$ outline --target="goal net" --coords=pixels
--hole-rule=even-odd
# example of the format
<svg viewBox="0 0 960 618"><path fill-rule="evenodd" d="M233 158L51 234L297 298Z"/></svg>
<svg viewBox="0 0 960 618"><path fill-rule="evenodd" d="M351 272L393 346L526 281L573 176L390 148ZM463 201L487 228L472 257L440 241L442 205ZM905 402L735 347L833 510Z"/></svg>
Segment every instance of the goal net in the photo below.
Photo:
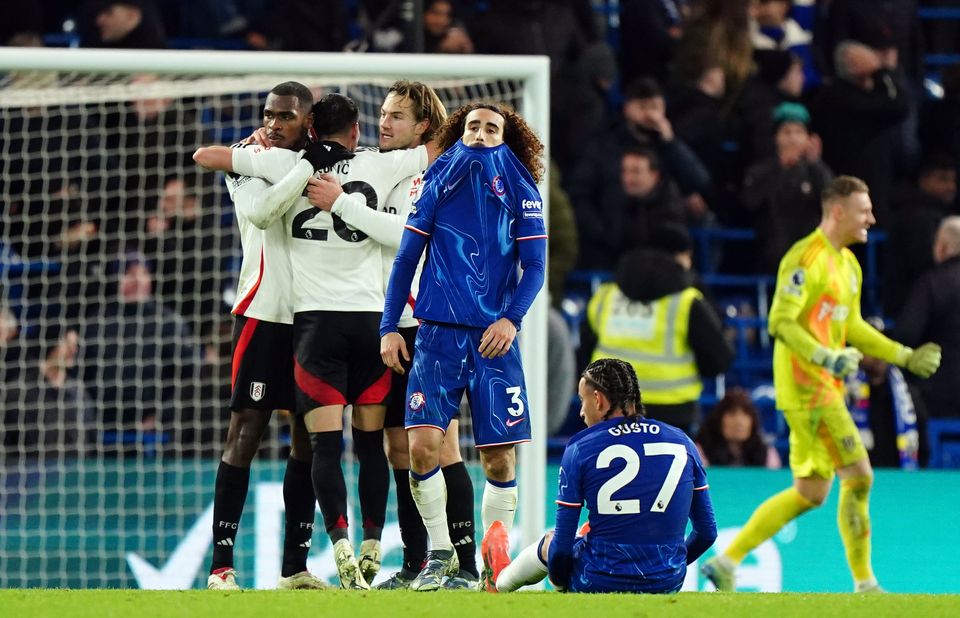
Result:
<svg viewBox="0 0 960 618"><path fill-rule="evenodd" d="M505 100L515 106L547 141L546 59L222 52L59 50L0 49L0 436L0 587L106 587L189 588L203 585L210 559L214 479L229 420L231 309L240 259L238 232L222 176L201 171L190 158L199 145L240 141L259 126L265 94L280 81L298 80L318 92L339 91L355 99L361 110L362 145L376 146L379 107L395 78L419 79L433 85L450 111L473 99ZM236 564L242 587L273 587L279 572L282 530L282 478L287 448L286 421L273 419L253 468L250 489L237 541ZM542 533L545 503L545 431L534 413L534 443L520 448L521 503L517 521L524 543ZM528 318L521 341L532 408L545 409L546 309L542 294ZM400 546L391 487L383 574L400 567ZM318 576L334 576L332 552L322 528L314 536L310 567ZM483 481L467 424L461 430L463 451L471 467L479 499ZM344 463L355 506L355 467L348 443Z"/></svg>

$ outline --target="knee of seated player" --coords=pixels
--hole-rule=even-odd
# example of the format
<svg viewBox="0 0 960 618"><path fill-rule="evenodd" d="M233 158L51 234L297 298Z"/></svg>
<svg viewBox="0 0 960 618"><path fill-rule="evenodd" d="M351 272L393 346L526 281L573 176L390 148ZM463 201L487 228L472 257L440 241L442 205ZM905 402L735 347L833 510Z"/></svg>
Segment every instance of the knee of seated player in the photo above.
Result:
<svg viewBox="0 0 960 618"><path fill-rule="evenodd" d="M547 563L549 554L549 548L552 541L554 535L553 531L549 531L544 534L539 550L539 555L541 559L544 563Z"/></svg>
<svg viewBox="0 0 960 618"><path fill-rule="evenodd" d="M245 409L232 412L227 439L222 459L228 465L245 468L249 467L259 448L260 443L270 417L270 413L257 410Z"/></svg>
<svg viewBox="0 0 960 618"><path fill-rule="evenodd" d="M513 445L505 446L493 446L480 449L480 457L486 477L492 480L502 482L508 482L515 479L516 457Z"/></svg>
<svg viewBox="0 0 960 618"><path fill-rule="evenodd" d="M409 444L407 438L406 432L403 428L395 427L385 429L387 457L391 467L394 469L409 470L410 466Z"/></svg>

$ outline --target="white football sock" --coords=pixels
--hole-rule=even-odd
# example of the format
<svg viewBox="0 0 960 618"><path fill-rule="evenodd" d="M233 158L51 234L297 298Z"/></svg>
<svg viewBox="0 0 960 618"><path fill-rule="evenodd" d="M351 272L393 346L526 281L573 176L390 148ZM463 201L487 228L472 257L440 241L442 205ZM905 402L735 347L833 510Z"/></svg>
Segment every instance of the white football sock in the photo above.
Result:
<svg viewBox="0 0 960 618"><path fill-rule="evenodd" d="M500 574L496 581L497 591L502 592L512 592L524 586L535 584L543 580L548 575L548 569L539 556L539 551L542 539L523 549L519 554Z"/></svg>
<svg viewBox="0 0 960 618"><path fill-rule="evenodd" d="M448 529L446 510L446 487L443 475L438 466L427 478L420 480L415 479L412 472L410 478L411 493L420 513L429 537L429 550L437 549L444 550L453 548Z"/></svg>
<svg viewBox="0 0 960 618"><path fill-rule="evenodd" d="M518 489L516 485L509 487L499 487L493 484L488 480L485 484L482 500L481 515L484 533L494 521L499 520L503 522L508 533L512 530L518 499Z"/></svg>

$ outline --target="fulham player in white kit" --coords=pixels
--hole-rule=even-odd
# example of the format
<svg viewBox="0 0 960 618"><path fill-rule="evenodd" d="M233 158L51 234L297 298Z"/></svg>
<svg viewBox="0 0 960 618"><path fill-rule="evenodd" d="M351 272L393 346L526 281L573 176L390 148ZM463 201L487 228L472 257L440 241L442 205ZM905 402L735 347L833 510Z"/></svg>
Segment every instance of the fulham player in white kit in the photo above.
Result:
<svg viewBox="0 0 960 618"><path fill-rule="evenodd" d="M344 193L340 185L326 178L310 178L307 194L312 205L337 215L352 227L364 232L381 244L384 278L388 279L411 207L421 192L423 173L417 173L399 184L377 211L368 208L363 193ZM412 496L409 484L410 459L404 422L406 403L407 374L394 374L384 422L387 441L387 453L396 484L398 520L403 548L403 567L377 587L381 589L407 588L419 572L427 551L427 534ZM448 492L447 511L448 525L460 562L460 574L445 580L442 587L450 589L476 588L478 577L474 528L474 491L472 481L460 454L457 419L453 419L445 435L440 461ZM399 80L390 87L381 108L379 127L379 147L382 152L415 147L428 142L446 119L446 110L434 90L424 83ZM419 323L413 316L413 298L405 306L398 329L407 342L408 350L412 350ZM407 371L413 361L404 363Z"/></svg>
<svg viewBox="0 0 960 618"><path fill-rule="evenodd" d="M384 523L389 476L383 445L384 404L390 390L390 374L380 361L376 331L384 300L384 284L379 243L337 217L311 206L302 195L308 178L316 171L334 176L347 192L363 193L369 208L376 209L399 182L423 170L428 164L427 148L389 152L361 151L354 154L359 140L358 110L353 100L338 94L327 94L314 107L314 126L319 142L308 148L302 159L295 153L280 149L233 149L231 167L237 173L262 177L274 185L262 207L271 212L284 211L283 222L290 236L294 286L295 379L297 386L297 412L303 415L313 448L313 475L314 487L331 541L343 588L367 589L380 566L380 537ZM359 565L349 540L345 482L341 466L343 409L346 404L353 404L353 439L360 466L359 490L364 538Z"/></svg>
<svg viewBox="0 0 960 618"><path fill-rule="evenodd" d="M232 310L235 317L233 344L231 417L226 443L216 478L213 524L213 558L207 588L225 590L238 589L233 558L233 548L249 484L250 467L273 410L294 410L292 275L286 230L281 219L258 208L270 186L262 179L230 173L225 180L235 208L243 252L236 302ZM286 525L280 588L320 589L327 585L307 571L306 561L311 542L316 501L310 475L312 456L303 418L291 415L291 449L283 484ZM268 142L276 148L298 150L304 145L313 119L311 108L314 99L309 89L295 81L278 84L266 98L262 121ZM202 166L213 167L217 161L229 161L230 150L215 147L199 149L193 158Z"/></svg>

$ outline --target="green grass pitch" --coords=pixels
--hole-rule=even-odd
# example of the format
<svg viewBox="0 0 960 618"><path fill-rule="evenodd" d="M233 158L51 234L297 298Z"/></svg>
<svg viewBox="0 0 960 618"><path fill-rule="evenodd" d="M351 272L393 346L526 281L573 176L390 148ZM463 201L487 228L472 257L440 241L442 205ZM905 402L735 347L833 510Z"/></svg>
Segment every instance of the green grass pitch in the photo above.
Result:
<svg viewBox="0 0 960 618"><path fill-rule="evenodd" d="M218 592L206 591L71 590L0 590L0 607L3 615L17 618L50 617L103 618L117 616L228 618L304 617L319 616L326 618L441 618L562 617L593 618L686 616L699 618L707 616L782 618L821 616L828 618L855 616L874 618L913 616L932 617L960 617L960 595L742 593L736 594L706 593L683 593L667 596L623 595L581 595L544 592L523 592L506 595L463 592L417 593L406 591L351 592L273 591Z"/></svg>

